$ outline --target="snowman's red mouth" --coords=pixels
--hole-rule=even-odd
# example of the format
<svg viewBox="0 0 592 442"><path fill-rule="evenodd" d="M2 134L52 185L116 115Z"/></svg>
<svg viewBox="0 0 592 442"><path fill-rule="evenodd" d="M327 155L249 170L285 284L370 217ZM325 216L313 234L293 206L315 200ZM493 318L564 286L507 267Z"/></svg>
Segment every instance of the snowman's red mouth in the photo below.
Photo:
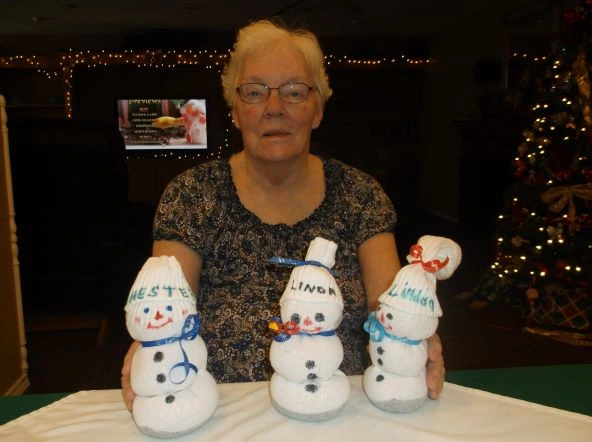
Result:
<svg viewBox="0 0 592 442"><path fill-rule="evenodd" d="M387 330L391 331L392 329L392 325L391 325L385 321L384 314L383 312L380 317L380 321Z"/></svg>
<svg viewBox="0 0 592 442"><path fill-rule="evenodd" d="M167 321L159 325L151 325L153 324L149 322L147 326L148 329L158 329L163 327L173 322L173 320L170 316Z"/></svg>
<svg viewBox="0 0 592 442"><path fill-rule="evenodd" d="M322 327L318 326L311 329L307 329L301 328L300 330L301 332L310 333L314 333L318 332L322 330Z"/></svg>

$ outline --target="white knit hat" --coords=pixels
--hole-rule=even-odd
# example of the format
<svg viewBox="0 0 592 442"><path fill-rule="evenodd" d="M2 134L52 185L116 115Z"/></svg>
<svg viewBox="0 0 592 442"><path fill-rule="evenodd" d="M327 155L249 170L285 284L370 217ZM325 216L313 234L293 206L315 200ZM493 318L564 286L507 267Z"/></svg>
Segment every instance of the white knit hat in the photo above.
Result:
<svg viewBox="0 0 592 442"><path fill-rule="evenodd" d="M184 276L180 265L174 256L162 256L158 257L149 257L138 274L129 294L125 309L128 310L131 305L141 302L177 300L182 300L190 302L195 305L196 299L194 294Z"/></svg>
<svg viewBox="0 0 592 442"><path fill-rule="evenodd" d="M408 313L433 317L439 317L443 314L436 294L436 279L446 279L452 275L460 263L461 259L461 249L457 243L448 238L427 235L420 238L417 244L412 246L410 255L406 258L410 263L402 268L397 274L392 284L379 298L379 302Z"/></svg>
<svg viewBox="0 0 592 442"><path fill-rule="evenodd" d="M453 274L460 264L462 257L462 252L460 247L456 242L449 238L439 236L425 235L418 240L417 245L421 247L421 256L418 256L424 264L435 260L443 263L448 260L447 264L440 267L435 273L436 279L441 280L447 279ZM413 253L407 256L407 261L411 263L418 259Z"/></svg>
<svg viewBox="0 0 592 442"><path fill-rule="evenodd" d="M280 307L288 300L296 300L308 302L333 302L338 304L343 308L343 299L339 288L334 277L330 272L335 263L335 256L338 244L320 237L317 237L311 241L308 249L305 260L302 264L293 269L288 283L280 300Z"/></svg>

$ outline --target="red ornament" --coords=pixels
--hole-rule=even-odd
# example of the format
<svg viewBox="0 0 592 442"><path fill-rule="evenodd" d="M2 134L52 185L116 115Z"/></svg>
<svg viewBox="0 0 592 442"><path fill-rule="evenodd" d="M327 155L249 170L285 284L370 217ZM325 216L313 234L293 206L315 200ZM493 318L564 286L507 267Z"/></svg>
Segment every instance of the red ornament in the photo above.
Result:
<svg viewBox="0 0 592 442"><path fill-rule="evenodd" d="M537 263L535 263L535 267L538 273L541 274L539 273L549 274L549 269L547 265L543 263L539 262Z"/></svg>
<svg viewBox="0 0 592 442"><path fill-rule="evenodd" d="M296 323L292 321L289 321L284 324L284 330L283 328L284 333L291 335L297 334L300 330L300 327Z"/></svg>
<svg viewBox="0 0 592 442"><path fill-rule="evenodd" d="M575 220L580 226L581 227L592 227L592 216L584 213L578 215Z"/></svg>
<svg viewBox="0 0 592 442"><path fill-rule="evenodd" d="M584 178L586 182L592 182L592 169L586 167L581 170L581 174Z"/></svg>
<svg viewBox="0 0 592 442"><path fill-rule="evenodd" d="M523 175L523 174L526 169L527 165L524 161L518 160L513 161L514 167L514 177L517 178Z"/></svg>
<svg viewBox="0 0 592 442"><path fill-rule="evenodd" d="M566 270L565 269L568 264L565 260L561 259L558 259L555 263L555 265L558 269L562 270Z"/></svg>
<svg viewBox="0 0 592 442"><path fill-rule="evenodd" d="M291 321L285 322L287 323L282 323L280 318L274 317L268 323L268 328L276 334L284 333L290 335L296 334L300 331L300 327L295 322Z"/></svg>
<svg viewBox="0 0 592 442"><path fill-rule="evenodd" d="M555 174L558 180L568 180L572 175L572 171L568 169L564 169L564 170L557 171Z"/></svg>

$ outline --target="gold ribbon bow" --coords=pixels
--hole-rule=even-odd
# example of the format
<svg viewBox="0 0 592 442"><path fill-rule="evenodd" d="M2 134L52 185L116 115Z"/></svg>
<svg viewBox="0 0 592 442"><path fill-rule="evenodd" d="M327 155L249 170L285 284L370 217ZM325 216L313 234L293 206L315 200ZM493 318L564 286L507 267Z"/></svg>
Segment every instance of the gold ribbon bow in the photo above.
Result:
<svg viewBox="0 0 592 442"><path fill-rule="evenodd" d="M547 204L550 210L556 213L562 212L567 204L568 206L568 215L569 219L573 220L576 214L575 197L586 200L592 200L592 183L587 183L570 186L560 186L549 189L542 194L541 198L544 203Z"/></svg>

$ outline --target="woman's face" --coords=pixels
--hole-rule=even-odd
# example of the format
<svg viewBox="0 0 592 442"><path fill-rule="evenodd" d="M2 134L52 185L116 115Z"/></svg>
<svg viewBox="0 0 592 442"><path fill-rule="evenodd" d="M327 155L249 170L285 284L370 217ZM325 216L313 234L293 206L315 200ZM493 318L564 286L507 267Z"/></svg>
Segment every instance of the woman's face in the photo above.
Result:
<svg viewBox="0 0 592 442"><path fill-rule="evenodd" d="M323 114L317 93L312 89L306 101L292 104L281 101L277 91L273 89L265 102L254 104L244 103L236 93L232 114L235 125L241 132L246 153L260 160L275 162L286 161L307 154L309 149L311 131L320 125ZM285 83L298 82L313 86L312 76L306 64L303 54L291 44L280 47L258 50L246 56L238 76L237 85L250 82L265 84L271 88L276 88Z"/></svg>

